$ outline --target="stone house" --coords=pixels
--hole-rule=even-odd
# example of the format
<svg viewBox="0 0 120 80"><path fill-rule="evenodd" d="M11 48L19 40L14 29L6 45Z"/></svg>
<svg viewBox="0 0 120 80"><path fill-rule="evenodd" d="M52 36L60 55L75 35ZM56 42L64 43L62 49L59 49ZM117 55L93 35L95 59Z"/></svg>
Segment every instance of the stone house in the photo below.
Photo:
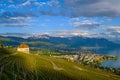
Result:
<svg viewBox="0 0 120 80"><path fill-rule="evenodd" d="M29 50L30 52L29 47L27 44L23 43L21 44L17 47L17 51L29 54Z"/></svg>

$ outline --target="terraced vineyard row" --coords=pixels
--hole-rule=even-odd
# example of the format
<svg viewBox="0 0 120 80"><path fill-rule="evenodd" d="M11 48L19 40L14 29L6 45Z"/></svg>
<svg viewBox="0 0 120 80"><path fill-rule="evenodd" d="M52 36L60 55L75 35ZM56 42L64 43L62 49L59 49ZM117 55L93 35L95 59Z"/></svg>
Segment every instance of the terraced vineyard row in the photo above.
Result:
<svg viewBox="0 0 120 80"><path fill-rule="evenodd" d="M22 80L20 79L25 80L54 80L52 79L57 80L61 80L61 77L66 80L72 80L72 78L71 78L65 74L61 73L63 72L54 71L51 63L43 60L41 58L41 61L39 61L39 57L35 56L31 55L33 56L29 55L20 53L21 54L13 55L12 57L12 55L1 60L0 61L1 64L0 65L1 70L0 73L0 80Z"/></svg>
<svg viewBox="0 0 120 80"><path fill-rule="evenodd" d="M103 72L97 71L87 68L83 66L78 63L68 62L66 60L58 59L50 57L44 56L40 56L29 54L20 53L16 52L18 53L13 55L14 54L7 56L9 57L3 57L6 56L6 55L2 56L2 57L4 58L0 59L0 80L119 80L120 78L119 76L114 75Z"/></svg>

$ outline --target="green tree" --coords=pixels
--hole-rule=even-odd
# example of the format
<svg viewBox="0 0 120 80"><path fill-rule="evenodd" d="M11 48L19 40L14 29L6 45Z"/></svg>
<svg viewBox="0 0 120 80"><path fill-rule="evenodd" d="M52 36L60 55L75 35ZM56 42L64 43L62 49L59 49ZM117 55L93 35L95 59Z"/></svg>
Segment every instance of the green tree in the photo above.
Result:
<svg viewBox="0 0 120 80"><path fill-rule="evenodd" d="M3 44L4 43L0 42L0 48L3 48Z"/></svg>

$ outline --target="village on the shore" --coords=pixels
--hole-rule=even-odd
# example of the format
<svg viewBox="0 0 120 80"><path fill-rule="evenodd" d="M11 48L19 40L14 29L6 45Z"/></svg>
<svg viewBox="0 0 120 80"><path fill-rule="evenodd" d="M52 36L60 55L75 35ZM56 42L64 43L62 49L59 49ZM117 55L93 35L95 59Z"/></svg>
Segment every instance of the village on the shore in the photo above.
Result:
<svg viewBox="0 0 120 80"><path fill-rule="evenodd" d="M81 52L76 53L78 54L72 55L65 55L57 56L53 56L53 57L66 59L66 60L74 62L77 61L77 62L81 62L85 64L93 64L98 65L107 60L111 60L116 59L118 58L115 56L108 56L97 54L89 53Z"/></svg>

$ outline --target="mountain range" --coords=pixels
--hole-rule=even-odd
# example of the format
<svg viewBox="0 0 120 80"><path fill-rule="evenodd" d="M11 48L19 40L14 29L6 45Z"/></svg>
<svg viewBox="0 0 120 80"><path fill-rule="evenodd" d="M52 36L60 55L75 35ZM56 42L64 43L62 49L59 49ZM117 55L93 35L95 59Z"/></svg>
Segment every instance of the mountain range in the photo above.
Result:
<svg viewBox="0 0 120 80"><path fill-rule="evenodd" d="M108 48L110 49L115 48L119 48L120 46L120 44L115 43L103 38L91 38L79 36L63 37L55 37L47 35L23 35L25 37L22 37L22 35L16 36L12 35L13 36L9 35L4 35L6 34L2 35L4 34L0 35L0 42L1 40L4 44L5 45L16 47L21 43L26 43L30 45L30 47L40 48L44 48L48 49L57 50L57 49L59 50L68 49L72 50L73 48L73 50L86 49L93 49Z"/></svg>

